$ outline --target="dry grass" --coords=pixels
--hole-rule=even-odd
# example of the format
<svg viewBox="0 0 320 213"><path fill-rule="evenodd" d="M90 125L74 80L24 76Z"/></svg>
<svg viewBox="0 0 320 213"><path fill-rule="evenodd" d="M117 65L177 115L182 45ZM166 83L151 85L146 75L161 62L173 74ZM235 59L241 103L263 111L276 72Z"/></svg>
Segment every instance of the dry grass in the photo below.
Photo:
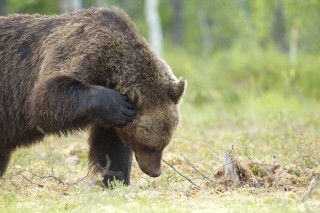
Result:
<svg viewBox="0 0 320 213"><path fill-rule="evenodd" d="M252 125L244 122L228 125L194 126L189 123L182 124L173 141L167 149L163 158L180 172L192 180L197 186L192 185L171 168L164 164L164 171L161 177L154 179L146 176L138 168L135 161L133 165L131 186L125 188L119 183L114 190L103 190L100 185L100 178L96 176L87 176L87 154L86 133L81 133L65 138L47 137L43 143L33 147L19 150L15 153L8 172L0 182L0 206L1 212L131 212L210 212L214 211L225 212L320 212L320 189L319 185L303 203L300 199L313 177L319 175L320 149L318 132L306 120L303 122L263 122ZM215 175L224 164L224 152L233 146L238 158L244 167L252 172L260 183L260 187L256 188L247 183L239 184L223 181Z"/></svg>

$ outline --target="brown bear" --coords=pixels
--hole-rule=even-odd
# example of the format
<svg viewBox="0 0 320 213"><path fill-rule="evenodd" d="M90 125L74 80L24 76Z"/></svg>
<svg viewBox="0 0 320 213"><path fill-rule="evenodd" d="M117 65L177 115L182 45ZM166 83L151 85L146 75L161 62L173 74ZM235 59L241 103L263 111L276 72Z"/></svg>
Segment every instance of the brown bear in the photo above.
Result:
<svg viewBox="0 0 320 213"><path fill-rule="evenodd" d="M0 176L4 174L13 151L18 147L30 145L41 140L48 134L66 134L81 129L90 128L89 147L90 168L100 171L106 185L113 180L121 180L129 185L132 156L132 150L142 171L152 177L161 175L161 161L163 149L168 145L179 120L178 104L185 90L185 82L176 78L167 64L154 52L140 35L130 18L122 11L116 8L98 9L92 8L73 13L54 16L30 15L14 15L0 18Z"/></svg>

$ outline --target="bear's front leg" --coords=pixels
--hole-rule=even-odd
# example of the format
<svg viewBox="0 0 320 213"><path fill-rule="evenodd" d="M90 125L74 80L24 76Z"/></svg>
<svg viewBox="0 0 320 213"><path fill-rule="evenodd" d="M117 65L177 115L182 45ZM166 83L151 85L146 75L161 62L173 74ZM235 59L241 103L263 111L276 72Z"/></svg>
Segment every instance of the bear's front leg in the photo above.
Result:
<svg viewBox="0 0 320 213"><path fill-rule="evenodd" d="M11 150L0 150L0 177L2 177L2 176L5 172L9 163L11 155Z"/></svg>
<svg viewBox="0 0 320 213"><path fill-rule="evenodd" d="M122 143L114 130L110 128L106 128L98 125L93 125L90 132L90 137L89 141L90 151L89 156L90 166L95 170L99 170L103 178L103 184L108 188L112 187L112 181L117 180L123 181L125 185L130 185L130 175L132 160L132 151L126 144Z"/></svg>
<svg viewBox="0 0 320 213"><path fill-rule="evenodd" d="M114 127L121 127L132 121L135 115L133 104L129 101L127 97L114 90L100 86L88 84L72 76L62 74L58 74L55 76L47 77L38 81L31 92L28 105L28 116L30 128L35 128L44 133L67 133L67 132L83 128L92 123L97 123L100 125L113 128Z"/></svg>

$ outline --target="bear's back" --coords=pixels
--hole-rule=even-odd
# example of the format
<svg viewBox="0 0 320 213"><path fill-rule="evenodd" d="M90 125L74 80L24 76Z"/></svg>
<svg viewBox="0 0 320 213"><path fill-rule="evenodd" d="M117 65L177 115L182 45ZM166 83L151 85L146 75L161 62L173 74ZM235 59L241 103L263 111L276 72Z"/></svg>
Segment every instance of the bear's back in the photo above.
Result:
<svg viewBox="0 0 320 213"><path fill-rule="evenodd" d="M93 30L92 35L107 33L114 33L113 38L132 36L136 36L136 30L134 25L125 13L115 8L109 9L88 9L73 13L67 14L50 16L36 15L13 15L0 18L0 103L0 136L4 141L9 140L14 140L15 136L24 135L23 131L26 124L26 112L28 96L34 86L43 67L46 67L46 61L59 62L50 58L50 54L57 50L65 51L69 54L75 57L80 54L72 53L68 53L69 49L64 46L72 44L78 46L77 41L85 43L90 39L85 32L81 34L79 38L63 37L71 31L76 33L83 25ZM48 67L47 72L53 72L55 67ZM54 49L49 45L55 43ZM65 38L69 40L60 41ZM69 28L74 26L74 30ZM59 58L61 54L55 56ZM5 136L9 137L6 140ZM101 37L106 38L106 36Z"/></svg>

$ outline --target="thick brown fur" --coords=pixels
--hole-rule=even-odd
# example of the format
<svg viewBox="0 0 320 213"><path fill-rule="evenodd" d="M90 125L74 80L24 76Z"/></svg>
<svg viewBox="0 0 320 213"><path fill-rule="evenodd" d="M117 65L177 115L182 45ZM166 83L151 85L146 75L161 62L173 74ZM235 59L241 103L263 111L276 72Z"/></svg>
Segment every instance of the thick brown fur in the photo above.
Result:
<svg viewBox="0 0 320 213"><path fill-rule="evenodd" d="M137 158L149 160L153 162L149 156L153 151L157 152L157 159L152 163L138 161L141 169L146 173L152 176L157 176L163 148L169 143L172 133L178 122L179 116L177 105L185 89L185 83L176 79L168 65L153 52L145 41L138 33L136 28L127 15L119 9L88 9L73 13L56 16L24 15L16 15L0 18L0 176L5 170L9 160L11 152L18 147L32 144L42 139L46 134L55 133L66 133L91 126L90 135L90 162L93 167L102 170L106 167L105 163L111 163L107 169L123 159L127 163L121 163L113 169L124 172L125 183L129 183L131 160L131 152L129 147L134 150ZM134 103L136 114L135 120L131 123L130 106L115 91L128 96L130 101ZM118 113L114 106L119 103L124 106L123 112L128 116L121 122L111 115ZM108 171L105 179L110 180L108 176L117 176ZM103 111L100 106L108 106L107 110ZM114 156L107 162L103 155L107 157ZM110 146L111 143L119 143L118 147L114 145ZM116 128L128 124L122 128Z"/></svg>

